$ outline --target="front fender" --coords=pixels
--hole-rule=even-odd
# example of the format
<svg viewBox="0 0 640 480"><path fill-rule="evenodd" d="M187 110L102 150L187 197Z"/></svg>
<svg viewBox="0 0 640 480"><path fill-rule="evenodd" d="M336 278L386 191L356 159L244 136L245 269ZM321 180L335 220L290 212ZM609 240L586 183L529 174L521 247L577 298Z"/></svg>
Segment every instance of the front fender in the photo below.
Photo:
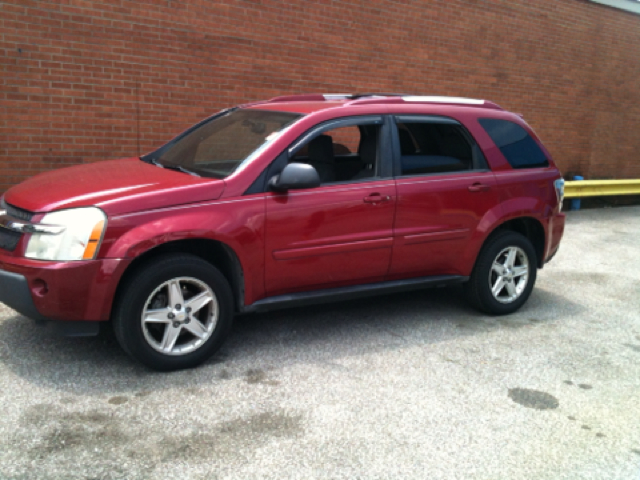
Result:
<svg viewBox="0 0 640 480"><path fill-rule="evenodd" d="M226 245L234 251L241 265L245 281L245 302L251 302L264 292L264 217L265 213L264 196L254 196L236 200L231 200L197 205L179 206L154 211L138 212L109 219L108 228L100 250L100 258L136 258L153 248L169 242L192 239L204 239L216 241Z"/></svg>

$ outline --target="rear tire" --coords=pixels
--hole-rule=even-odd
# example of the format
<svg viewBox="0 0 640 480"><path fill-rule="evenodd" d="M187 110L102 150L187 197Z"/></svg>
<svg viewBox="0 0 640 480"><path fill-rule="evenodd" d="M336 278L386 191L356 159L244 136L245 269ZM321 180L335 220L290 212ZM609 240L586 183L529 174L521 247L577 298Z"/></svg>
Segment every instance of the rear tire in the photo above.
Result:
<svg viewBox="0 0 640 480"><path fill-rule="evenodd" d="M535 250L529 239L518 233L510 231L503 231L492 236L483 247L478 257L470 279L464 286L465 293L469 303L482 312L493 315L503 315L515 312L526 302L530 295L535 283L537 271L537 259Z"/></svg>
<svg viewBox="0 0 640 480"><path fill-rule="evenodd" d="M218 269L198 257L186 254L170 254L155 258L135 272L123 285L113 315L113 325L116 338L123 349L132 357L153 370L168 371L195 367L210 358L222 345L230 330L233 317L233 295L228 282Z"/></svg>

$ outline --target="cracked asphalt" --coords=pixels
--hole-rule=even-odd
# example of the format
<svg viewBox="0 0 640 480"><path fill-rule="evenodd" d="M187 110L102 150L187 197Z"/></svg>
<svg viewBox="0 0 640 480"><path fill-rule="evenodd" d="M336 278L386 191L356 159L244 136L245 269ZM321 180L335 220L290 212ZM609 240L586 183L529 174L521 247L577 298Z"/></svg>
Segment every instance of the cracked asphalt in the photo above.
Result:
<svg viewBox="0 0 640 480"><path fill-rule="evenodd" d="M429 290L237 318L232 336L218 356L199 369L168 374L153 373L129 360L112 338L59 339L0 303L0 479L412 479L640 479L640 207L568 212L567 230L558 256L539 273L537 286L526 306L513 316L494 318L478 314L463 303L460 288Z"/></svg>

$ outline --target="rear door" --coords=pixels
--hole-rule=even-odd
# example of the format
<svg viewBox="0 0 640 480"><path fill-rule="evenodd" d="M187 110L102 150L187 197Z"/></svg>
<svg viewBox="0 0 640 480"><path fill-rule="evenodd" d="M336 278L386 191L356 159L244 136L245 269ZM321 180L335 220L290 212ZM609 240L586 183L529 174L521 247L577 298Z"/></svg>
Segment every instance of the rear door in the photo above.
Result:
<svg viewBox="0 0 640 480"><path fill-rule="evenodd" d="M493 173L488 169L481 151L471 136L461 124L449 117L413 116L395 116L395 127L392 132L395 147L396 159L397 210L394 227L394 244L389 279L448 274L469 275L474 259L465 258L464 254L470 241L479 235L478 226L484 215L497 204L496 185Z"/></svg>

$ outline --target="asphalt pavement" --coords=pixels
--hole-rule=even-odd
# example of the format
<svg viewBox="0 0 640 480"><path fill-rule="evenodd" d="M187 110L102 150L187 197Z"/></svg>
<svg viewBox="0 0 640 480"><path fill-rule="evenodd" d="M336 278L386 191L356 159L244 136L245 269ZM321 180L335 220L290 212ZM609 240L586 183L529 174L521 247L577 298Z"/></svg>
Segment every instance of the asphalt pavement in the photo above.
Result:
<svg viewBox="0 0 640 480"><path fill-rule="evenodd" d="M232 336L218 355L199 369L168 374L153 373L132 362L111 338L61 339L0 304L0 479L181 479L533 479L640 479L640 206L570 212L559 255L539 273L537 285L528 303L516 314L497 318L481 315L464 304L460 288L436 289L237 318Z"/></svg>

